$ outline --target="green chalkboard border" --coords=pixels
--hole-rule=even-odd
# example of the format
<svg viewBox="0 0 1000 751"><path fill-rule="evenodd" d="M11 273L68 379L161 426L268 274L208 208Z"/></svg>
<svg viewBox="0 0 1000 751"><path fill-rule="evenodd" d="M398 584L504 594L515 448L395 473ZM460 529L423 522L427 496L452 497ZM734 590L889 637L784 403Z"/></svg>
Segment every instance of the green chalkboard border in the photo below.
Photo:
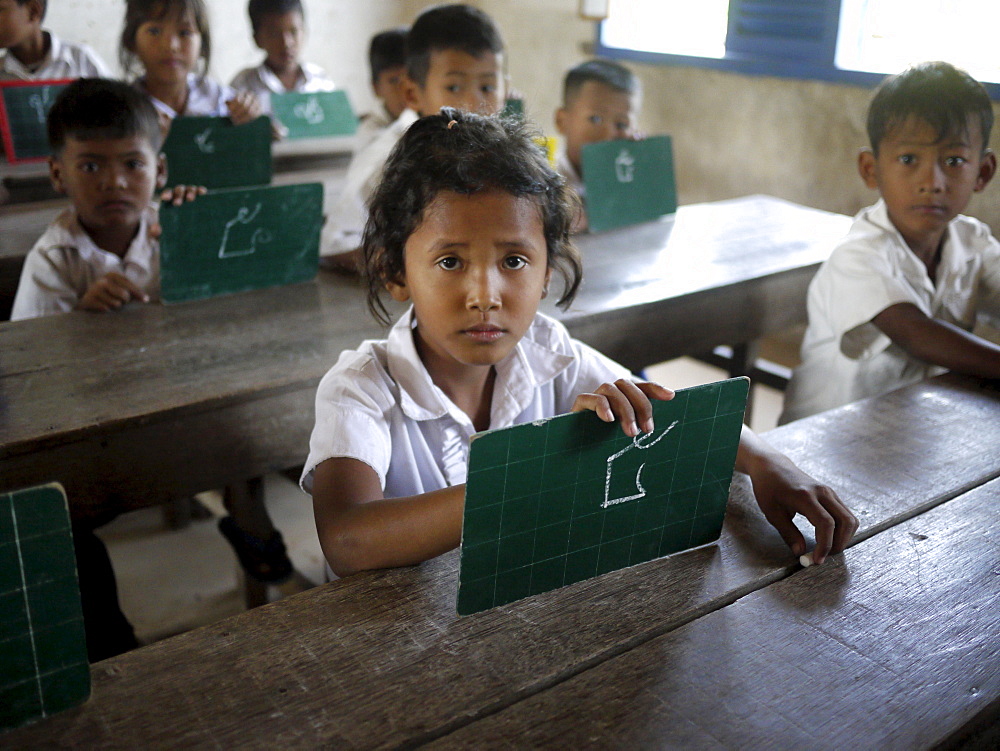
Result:
<svg viewBox="0 0 1000 751"><path fill-rule="evenodd" d="M60 79L19 80L9 81L0 81L0 137L3 143L4 151L7 161L12 164L38 162L48 160L48 154L39 156L18 157L7 110L6 101L3 95L5 89L24 87L32 87L56 85L66 85L77 79L71 78L64 78Z"/></svg>

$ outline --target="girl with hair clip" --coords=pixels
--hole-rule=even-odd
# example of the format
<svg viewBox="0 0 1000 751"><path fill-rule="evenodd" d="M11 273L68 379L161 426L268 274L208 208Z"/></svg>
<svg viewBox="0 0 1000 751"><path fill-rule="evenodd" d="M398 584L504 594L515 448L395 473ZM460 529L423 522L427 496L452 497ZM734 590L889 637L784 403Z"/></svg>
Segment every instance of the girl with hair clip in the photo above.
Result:
<svg viewBox="0 0 1000 751"><path fill-rule="evenodd" d="M674 393L658 384L635 380L625 368L571 337L561 324L537 311L555 272L564 279L559 304L567 307L581 284L581 260L570 239L570 228L579 208L522 123L447 109L412 124L395 148L372 199L362 247L369 306L378 319L389 323L381 292L411 305L382 341L366 341L355 351L345 351L319 384L315 423L301 485L312 494L319 538L331 570L340 577L360 570L416 564L460 545L469 444L474 432L590 409L601 421L618 422L629 437L654 430L650 399L671 399ZM751 476L759 505L797 555L805 554L805 542L791 520L802 512L817 528L816 562L845 548L858 523L832 490L814 481L746 428L738 451L737 468Z"/></svg>

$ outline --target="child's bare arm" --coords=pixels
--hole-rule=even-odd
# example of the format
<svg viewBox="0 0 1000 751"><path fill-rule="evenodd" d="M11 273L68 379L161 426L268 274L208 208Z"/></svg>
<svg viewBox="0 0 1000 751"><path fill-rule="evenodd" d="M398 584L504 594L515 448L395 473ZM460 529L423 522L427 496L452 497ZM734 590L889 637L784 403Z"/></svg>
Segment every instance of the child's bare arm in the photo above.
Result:
<svg viewBox="0 0 1000 751"><path fill-rule="evenodd" d="M805 540L792 521L796 514L804 515L815 528L816 544L813 553L813 563L822 563L828 555L841 552L851 540L858 527L858 521L833 490L802 471L792 461L772 447L744 425L737 454L736 469L749 475L757 502L767 521L775 527L795 555L800 556L806 552Z"/></svg>
<svg viewBox="0 0 1000 751"><path fill-rule="evenodd" d="M92 283L77 304L77 309L99 312L105 312L119 308L134 299L148 302L148 297L143 290L130 280L118 272L109 272Z"/></svg>
<svg viewBox="0 0 1000 751"><path fill-rule="evenodd" d="M1000 378L1000 346L992 343L947 322L928 316L912 303L898 303L887 308L873 318L872 322L884 333L913 357L960 373L989 378Z"/></svg>
<svg viewBox="0 0 1000 751"><path fill-rule="evenodd" d="M239 125L247 123L259 117L262 113L262 108L259 100L252 92L246 91L240 91L231 99L226 102L231 120L235 125Z"/></svg>
<svg viewBox="0 0 1000 751"><path fill-rule="evenodd" d="M340 577L364 570L413 565L442 554L458 546L461 539L465 485L459 485L424 494L401 498L385 499L376 472L364 462L350 458L333 458L320 463L314 471L313 492L314 513L321 545L332 570Z"/></svg>

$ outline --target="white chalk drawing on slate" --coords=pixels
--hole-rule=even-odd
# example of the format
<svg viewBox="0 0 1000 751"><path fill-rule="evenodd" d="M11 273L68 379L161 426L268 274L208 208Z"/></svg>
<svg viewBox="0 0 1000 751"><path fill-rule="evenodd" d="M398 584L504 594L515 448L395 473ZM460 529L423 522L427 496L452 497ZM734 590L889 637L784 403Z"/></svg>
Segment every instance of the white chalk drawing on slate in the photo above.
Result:
<svg viewBox="0 0 1000 751"><path fill-rule="evenodd" d="M50 90L46 88L39 92L31 95L28 101L29 107L35 111L37 122L45 124L50 101Z"/></svg>
<svg viewBox="0 0 1000 751"><path fill-rule="evenodd" d="M195 135L195 142L199 150L203 153L210 154L215 152L215 144L209 140L209 139L212 134L212 128L210 127L200 133Z"/></svg>
<svg viewBox="0 0 1000 751"><path fill-rule="evenodd" d="M252 211L245 206L240 208L235 217L226 222L225 228L220 245L218 255L219 259L238 257L250 255L256 252L258 243L267 243L273 239L269 231L261 227L255 228L249 237L246 246L234 238L239 225L246 225L251 223L256 217L260 211L262 204L258 202Z"/></svg>
<svg viewBox="0 0 1000 751"><path fill-rule="evenodd" d="M645 497L646 492L641 482L641 474L646 462L641 463L636 472L635 482L637 493L611 499L609 497L614 462L633 448L643 450L650 448L658 442L680 422L675 420L671 425L654 438L655 432L633 437L632 443L609 457L607 461L607 465L604 500L600 507L606 509L610 506Z"/></svg>
<svg viewBox="0 0 1000 751"><path fill-rule="evenodd" d="M635 160L631 153L627 149L623 148L620 152L615 161L615 168L617 180L622 183L629 183L634 180Z"/></svg>
<svg viewBox="0 0 1000 751"><path fill-rule="evenodd" d="M312 125L316 125L324 121L325 117L325 113L323 109L320 105L316 97L310 97L305 101L294 106L294 114L301 119Z"/></svg>

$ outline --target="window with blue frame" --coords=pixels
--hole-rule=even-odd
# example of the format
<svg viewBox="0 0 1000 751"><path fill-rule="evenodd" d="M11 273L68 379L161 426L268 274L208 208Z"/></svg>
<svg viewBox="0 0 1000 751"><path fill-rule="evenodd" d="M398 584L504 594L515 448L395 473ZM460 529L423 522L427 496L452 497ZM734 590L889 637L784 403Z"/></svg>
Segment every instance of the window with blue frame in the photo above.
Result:
<svg viewBox="0 0 1000 751"><path fill-rule="evenodd" d="M1000 23L1000 0L697 0L610 0L608 19L599 25L597 50L601 56L730 70L739 72L874 85L887 74L923 60L946 59L984 82L994 99L1000 99L1000 61L996 39Z"/></svg>

